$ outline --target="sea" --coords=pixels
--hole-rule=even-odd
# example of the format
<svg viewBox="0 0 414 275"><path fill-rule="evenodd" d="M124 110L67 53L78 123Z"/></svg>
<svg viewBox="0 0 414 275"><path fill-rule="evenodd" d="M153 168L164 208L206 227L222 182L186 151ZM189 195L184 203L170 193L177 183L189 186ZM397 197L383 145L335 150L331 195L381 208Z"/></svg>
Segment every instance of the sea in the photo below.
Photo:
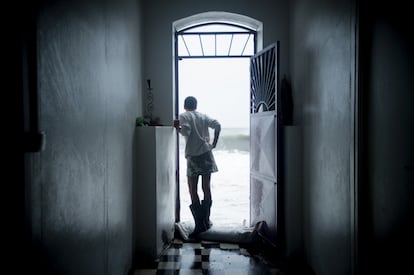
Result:
<svg viewBox="0 0 414 275"><path fill-rule="evenodd" d="M210 218L214 225L229 227L233 227L248 226L250 218L249 201L250 201L249 172L250 155L249 150L249 128L222 128L217 146L213 151L213 153L219 171L212 174L211 179L212 203ZM186 160L184 156L185 140L180 135L180 194L181 210L180 217L182 222L194 222L189 206L191 202L187 184L186 169ZM201 187L201 179L199 179L198 190L199 196L202 201L203 193ZM213 137L212 131L209 136Z"/></svg>

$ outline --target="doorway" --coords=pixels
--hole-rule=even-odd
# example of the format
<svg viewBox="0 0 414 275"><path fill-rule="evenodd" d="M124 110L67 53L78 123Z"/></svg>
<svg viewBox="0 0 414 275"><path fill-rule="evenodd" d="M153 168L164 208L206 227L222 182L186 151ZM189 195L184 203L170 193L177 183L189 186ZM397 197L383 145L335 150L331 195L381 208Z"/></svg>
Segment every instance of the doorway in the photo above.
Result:
<svg viewBox="0 0 414 275"><path fill-rule="evenodd" d="M215 23L197 25L176 33L176 115L184 111L183 104L184 98L190 95L197 97L198 103L198 111L205 113L219 121L223 125L217 148L213 151L219 170L218 172L213 174L211 183L213 203L211 214L211 219L215 225L232 227L249 226L250 222L250 191L249 184L250 180L249 171L250 160L249 145L250 76L249 65L251 56L256 52L256 31L232 24ZM184 156L185 141L183 137L179 137L178 150L179 174L177 178L178 189L179 217L184 222L193 220L189 207L191 202L188 190L186 174L186 160ZM198 190L202 199L201 183Z"/></svg>
<svg viewBox="0 0 414 275"><path fill-rule="evenodd" d="M205 113L219 121L222 125L222 129L217 147L213 151L219 169L217 173L212 174L211 186L214 206L211 213L211 218L215 225L230 226L240 226L249 224L249 101L249 59L232 60L222 59L204 59L202 60L184 60L180 62L179 73L179 85L180 89L179 98L179 110L183 111L183 99L190 95L195 96L198 101L198 111ZM180 171L180 187L181 217L181 221L192 220L191 212L187 206L191 204L186 179L186 160L184 156L184 138L180 137L179 147Z"/></svg>

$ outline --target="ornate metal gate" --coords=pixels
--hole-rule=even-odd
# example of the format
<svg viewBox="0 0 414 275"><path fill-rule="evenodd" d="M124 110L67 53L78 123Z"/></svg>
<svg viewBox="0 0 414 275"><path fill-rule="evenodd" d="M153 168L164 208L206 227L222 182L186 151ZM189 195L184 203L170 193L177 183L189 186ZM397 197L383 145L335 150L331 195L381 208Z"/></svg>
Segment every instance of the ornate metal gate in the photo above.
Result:
<svg viewBox="0 0 414 275"><path fill-rule="evenodd" d="M271 233L271 240L274 241L278 240L280 213L280 147L280 102L278 94L279 72L279 42L276 42L258 53L251 58L250 68L251 80L250 127L250 192L251 196L250 203L250 221L252 225L260 221L266 221Z"/></svg>

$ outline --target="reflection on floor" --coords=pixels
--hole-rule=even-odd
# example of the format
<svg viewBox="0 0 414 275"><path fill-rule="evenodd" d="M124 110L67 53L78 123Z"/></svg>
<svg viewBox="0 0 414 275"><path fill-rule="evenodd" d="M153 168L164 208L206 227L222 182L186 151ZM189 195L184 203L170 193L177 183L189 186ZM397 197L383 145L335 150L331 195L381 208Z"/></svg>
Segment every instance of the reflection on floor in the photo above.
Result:
<svg viewBox="0 0 414 275"><path fill-rule="evenodd" d="M273 274L282 275L286 274L279 269L275 264L270 262L264 258L252 254L245 248L241 247L237 244L222 243L202 241L193 243L183 243L180 239L175 239L172 243L155 262L151 264L145 269L135 270L134 275L165 274L229 274L233 275L256 274Z"/></svg>

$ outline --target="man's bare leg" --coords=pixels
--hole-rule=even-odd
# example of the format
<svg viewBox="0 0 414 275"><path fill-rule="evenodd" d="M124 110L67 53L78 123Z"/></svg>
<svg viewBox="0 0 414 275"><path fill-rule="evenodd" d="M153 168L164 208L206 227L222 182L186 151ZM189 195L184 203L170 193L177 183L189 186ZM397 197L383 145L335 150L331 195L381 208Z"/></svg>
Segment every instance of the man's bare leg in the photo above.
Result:
<svg viewBox="0 0 414 275"><path fill-rule="evenodd" d="M211 183L210 185L211 178L211 174L207 174L202 176L202 188L204 195L204 200L209 201L211 201Z"/></svg>
<svg viewBox="0 0 414 275"><path fill-rule="evenodd" d="M192 203L193 204L200 204L200 201L197 190L198 182L198 176L189 176L187 177L188 183L188 187Z"/></svg>

